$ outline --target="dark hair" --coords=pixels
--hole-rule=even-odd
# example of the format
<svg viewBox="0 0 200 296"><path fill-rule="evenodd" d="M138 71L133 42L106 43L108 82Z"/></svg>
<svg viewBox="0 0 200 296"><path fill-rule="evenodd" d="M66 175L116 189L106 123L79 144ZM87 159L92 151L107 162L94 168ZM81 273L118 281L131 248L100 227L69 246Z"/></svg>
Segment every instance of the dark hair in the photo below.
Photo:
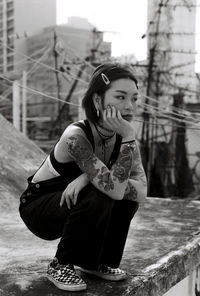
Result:
<svg viewBox="0 0 200 296"><path fill-rule="evenodd" d="M96 109L93 102L93 96L95 93L102 97L103 98L106 91L110 88L111 82L117 80L117 79L128 78L134 81L138 89L138 83L136 78L134 75L133 70L130 66L126 64L112 63L107 63L101 65L96 68L91 77L88 88L83 98L82 103L82 107L84 108L85 112L87 118L94 123L98 122L99 119L97 115Z"/></svg>

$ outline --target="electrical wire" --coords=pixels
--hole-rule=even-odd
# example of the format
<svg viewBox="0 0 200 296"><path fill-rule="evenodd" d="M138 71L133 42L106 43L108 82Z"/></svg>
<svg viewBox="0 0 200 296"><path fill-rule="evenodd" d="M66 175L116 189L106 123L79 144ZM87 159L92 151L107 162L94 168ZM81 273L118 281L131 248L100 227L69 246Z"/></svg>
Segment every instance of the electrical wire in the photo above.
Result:
<svg viewBox="0 0 200 296"><path fill-rule="evenodd" d="M78 59L79 59L81 64L85 64L89 67L94 71L95 67L90 63L86 61L86 59L82 57L83 58L79 58L81 57L75 54L75 50L71 50L73 49L68 45L66 43L61 37L59 37L65 44L66 49L70 49L72 53L72 56ZM90 74L89 74L84 70L83 69L82 73L89 78L90 78ZM75 68L79 69L77 65L70 60L71 63L73 63L73 67L75 67ZM64 64L65 62L68 63L68 60L66 60L66 57L63 61ZM63 33L62 35L64 35Z"/></svg>
<svg viewBox="0 0 200 296"><path fill-rule="evenodd" d="M26 86L26 87L21 84L17 82L14 83L20 87L26 89L28 91L32 92L32 93L40 95L48 98L51 99L58 101L60 101L64 103L66 103L70 105L74 105L75 106L80 107L79 105L74 103L68 102L65 101L57 98L53 96L48 95L32 88ZM15 82L13 81L5 77L1 74L0 73L0 77L11 83Z"/></svg>
<svg viewBox="0 0 200 296"><path fill-rule="evenodd" d="M156 123L148 122L150 121L135 119L135 117L133 121L140 122L144 124L156 126L171 127L183 128L183 126L181 125L170 124ZM190 130L195 130L195 131L199 130L200 132L200 128L196 128L188 127L186 128Z"/></svg>
<svg viewBox="0 0 200 296"><path fill-rule="evenodd" d="M21 53L22 55L26 56L26 58L32 59L35 63L40 64L44 66L45 65L46 66L48 65L44 64L37 60L35 60ZM84 80L76 79L82 82L86 83ZM73 75L69 74L69 75L73 77ZM55 69L53 68L53 70L57 70ZM15 51L14 49L13 51ZM6 47L7 47L7 46L6 45ZM9 48L9 47L8 46L8 48ZM49 67L48 66L48 68L49 68ZM51 66L51 68L52 68L52 67ZM60 71L59 70L59 72L60 72ZM62 72L61 71L61 73L62 73Z"/></svg>
<svg viewBox="0 0 200 296"><path fill-rule="evenodd" d="M81 59L81 62L83 62L89 67L93 70L96 68L84 58L86 57L81 56L80 58L80 56L75 54L75 50L77 49L71 47L68 43L64 41L67 48L67 49L71 50L71 51L76 58ZM59 31L58 36L61 35L62 37L62 35L67 37L68 36L63 33L60 33Z"/></svg>
<svg viewBox="0 0 200 296"><path fill-rule="evenodd" d="M89 67L94 71L95 67L90 63L87 61L85 60L87 59L82 56L80 58L80 55L75 54L76 48L73 49L67 42L64 42L66 41L62 39L59 35L63 35L66 36L66 35L59 33L58 37L60 38L65 45L66 49L65 47L65 50L70 50L72 54L72 56L78 59L81 63L82 64L84 63L85 64ZM89 78L90 76L86 71L85 73ZM76 65L75 63L74 65Z"/></svg>
<svg viewBox="0 0 200 296"><path fill-rule="evenodd" d="M48 53L49 55L50 50L52 50L52 47L46 47L44 51L42 56L38 59L38 62L42 62L40 61L45 58ZM34 64L32 68L31 68L26 72L27 76L34 73L40 65L36 64Z"/></svg>
<svg viewBox="0 0 200 296"><path fill-rule="evenodd" d="M183 117L180 113L176 113L176 116L169 116L168 113L170 112L160 112L160 111L157 107L148 105L144 103L140 103L140 105L145 107L145 111L146 110L154 111L154 113L159 115L160 116L166 117L168 119L174 120L176 121L183 122L188 124L195 125L199 126L200 121L195 120L195 122L193 121L188 120L188 118L184 116ZM179 117L185 118L187 119L182 119ZM193 117L192 120L194 120Z"/></svg>
<svg viewBox="0 0 200 296"><path fill-rule="evenodd" d="M190 88L177 85L170 82L167 83L163 82L162 83L164 84L172 87L176 89L180 90L180 89L187 92L195 94L200 95L200 91L197 91L193 89L190 89Z"/></svg>
<svg viewBox="0 0 200 296"><path fill-rule="evenodd" d="M199 124L196 122L195 123L190 121L178 118L176 118L179 117L179 114L176 115L178 116L176 117L171 116L167 115L164 113L160 113L160 111L156 111L156 107L150 108L150 106L146 104L142 103L140 103L141 106L148 107L148 110L152 111L153 108L154 113L167 119L172 119L170 120L177 121L183 123L184 123L195 126L200 127L200 121Z"/></svg>
<svg viewBox="0 0 200 296"><path fill-rule="evenodd" d="M35 63L42 66L55 72L59 73L63 75L63 72L57 69L55 69L55 68L41 62L32 58L31 57L26 55L21 52L17 51L10 47L6 45L0 40L0 41L3 45L4 46L16 53L20 55L25 57ZM64 73L67 77L68 79L71 78L74 80L76 80L85 84L86 84L88 83L83 80L79 78L78 78L71 73L64 72Z"/></svg>
<svg viewBox="0 0 200 296"><path fill-rule="evenodd" d="M194 120L194 118L192 117L188 117L188 116L189 115L180 114L180 112L182 113L187 112L188 114L188 111L184 109L177 107L173 107L173 110L175 111L168 111L168 113L176 115L178 114L176 113L179 112L179 115L185 117L187 116L187 119L188 118L192 120ZM140 92L139 91L139 95L142 97L146 98L150 101L154 103L158 104L158 100L149 96L146 95ZM159 107L161 108L158 107L158 110L162 111L160 112L164 111L163 108ZM149 104L147 105L151 106L153 105ZM173 112L176 111L177 111L177 112Z"/></svg>
<svg viewBox="0 0 200 296"><path fill-rule="evenodd" d="M14 49L6 45L0 40L0 44L1 42L3 46L6 47L12 51L20 55L25 57L29 60L31 60L31 61L40 65L55 72L57 72L63 74L63 72L56 69L55 68L43 63L38 61L34 59L29 56L25 55L25 54Z"/></svg>
<svg viewBox="0 0 200 296"><path fill-rule="evenodd" d="M53 96L48 95L42 92L29 87L25 87L21 84L19 83L15 83L19 86L26 89L26 90L31 92L35 94L38 94L45 97L66 103L70 105L74 105L75 106L80 107L80 105L74 103L68 102L65 101L57 98ZM188 124L196 125L195 124L194 122L185 121L175 117L171 117L167 115L164 115L166 118L176 120L174 121L184 122ZM144 107L153 108L160 111L160 108L151 106L151 105L146 104L142 103L140 104L146 106ZM0 75L1 78L5 79L5 80L10 82L13 83L13 81L9 79L2 75ZM172 113L175 114L177 117L177 113Z"/></svg>
<svg viewBox="0 0 200 296"><path fill-rule="evenodd" d="M22 67L25 63L26 67L29 63L29 61L27 61L27 57L24 58L18 61L7 63L7 67L13 66L11 67L15 68L20 65ZM40 49L36 51L31 55L29 56L32 57L39 54L41 51L42 53L43 48L42 50ZM10 71L8 72L11 73L15 74L16 71L14 69ZM2 68L1 66L0 68Z"/></svg>
<svg viewBox="0 0 200 296"><path fill-rule="evenodd" d="M78 107L82 107L78 104L72 103L71 102L67 102L63 100L57 98L43 93L34 89L28 87L24 87L24 86L18 83L15 83L20 87L25 88L26 90L34 93L48 98L56 101L60 101L66 104L71 105ZM180 125L174 125L173 123L173 125L158 123L155 124L144 120L140 120L134 119L134 121L137 121L145 123L150 125L154 124L152 125L170 126L177 127L183 127ZM0 77L12 83L13 81L9 79L4 77L4 76L0 74ZM200 128L198 128L186 127L189 129L200 130Z"/></svg>

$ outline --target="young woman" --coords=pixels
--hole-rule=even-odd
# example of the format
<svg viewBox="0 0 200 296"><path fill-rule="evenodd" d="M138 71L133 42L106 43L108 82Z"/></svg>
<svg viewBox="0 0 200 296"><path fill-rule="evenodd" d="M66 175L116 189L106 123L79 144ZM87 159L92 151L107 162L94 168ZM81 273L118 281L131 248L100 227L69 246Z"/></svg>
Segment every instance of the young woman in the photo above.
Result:
<svg viewBox="0 0 200 296"><path fill-rule="evenodd" d="M86 289L86 284L76 272L74 265L78 266L83 272L95 275L106 280L112 280L117 281L126 278L126 273L119 268L131 220L138 208L138 204L145 199L147 192L146 178L142 164L138 145L136 141L133 121L136 111L136 103L138 95L137 81L130 68L119 64L102 64L94 71L82 103L87 119L73 123L67 127L49 155L34 175L28 178L28 186L20 199L20 215L27 226L34 234L43 239L50 240L61 238L54 258L48 267L47 276L58 288L69 291L78 291Z"/></svg>

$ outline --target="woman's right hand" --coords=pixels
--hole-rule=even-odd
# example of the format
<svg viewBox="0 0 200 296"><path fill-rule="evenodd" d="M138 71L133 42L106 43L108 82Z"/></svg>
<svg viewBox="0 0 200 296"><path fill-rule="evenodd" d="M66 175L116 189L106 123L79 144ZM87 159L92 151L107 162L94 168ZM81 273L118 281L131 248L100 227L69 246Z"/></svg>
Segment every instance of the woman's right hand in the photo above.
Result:
<svg viewBox="0 0 200 296"><path fill-rule="evenodd" d="M107 108L103 110L103 121L105 126L111 130L121 135L124 141L125 140L134 140L135 138L135 131L132 124L126 120L121 116L121 112L118 110L113 106L108 106Z"/></svg>
<svg viewBox="0 0 200 296"><path fill-rule="evenodd" d="M77 201L78 195L83 188L89 183L89 180L86 174L84 173L78 177L70 183L68 185L62 194L60 202L60 207L66 202L68 209L71 209L72 205L76 205Z"/></svg>

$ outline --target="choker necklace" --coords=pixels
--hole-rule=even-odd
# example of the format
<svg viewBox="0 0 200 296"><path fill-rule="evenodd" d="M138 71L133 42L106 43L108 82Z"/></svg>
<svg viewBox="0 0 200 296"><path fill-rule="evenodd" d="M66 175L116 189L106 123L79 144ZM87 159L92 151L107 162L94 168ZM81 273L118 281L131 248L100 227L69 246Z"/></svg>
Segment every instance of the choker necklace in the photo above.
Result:
<svg viewBox="0 0 200 296"><path fill-rule="evenodd" d="M98 122L98 126L108 132L112 132L112 131L105 127L99 123Z"/></svg>
<svg viewBox="0 0 200 296"><path fill-rule="evenodd" d="M110 135L106 135L101 132L96 125L97 124L94 124L95 128L96 129L98 134L99 134L100 138L102 138L102 140L108 140L112 138L115 134L116 133L114 133Z"/></svg>
<svg viewBox="0 0 200 296"><path fill-rule="evenodd" d="M114 131L112 134L108 135L103 134L98 128L96 124L94 124L96 130L100 138L98 145L100 148L101 146L101 152L102 158L104 163L106 164L106 149L108 146L108 145L107 141L114 137L115 133ZM110 130L109 132L111 132Z"/></svg>

